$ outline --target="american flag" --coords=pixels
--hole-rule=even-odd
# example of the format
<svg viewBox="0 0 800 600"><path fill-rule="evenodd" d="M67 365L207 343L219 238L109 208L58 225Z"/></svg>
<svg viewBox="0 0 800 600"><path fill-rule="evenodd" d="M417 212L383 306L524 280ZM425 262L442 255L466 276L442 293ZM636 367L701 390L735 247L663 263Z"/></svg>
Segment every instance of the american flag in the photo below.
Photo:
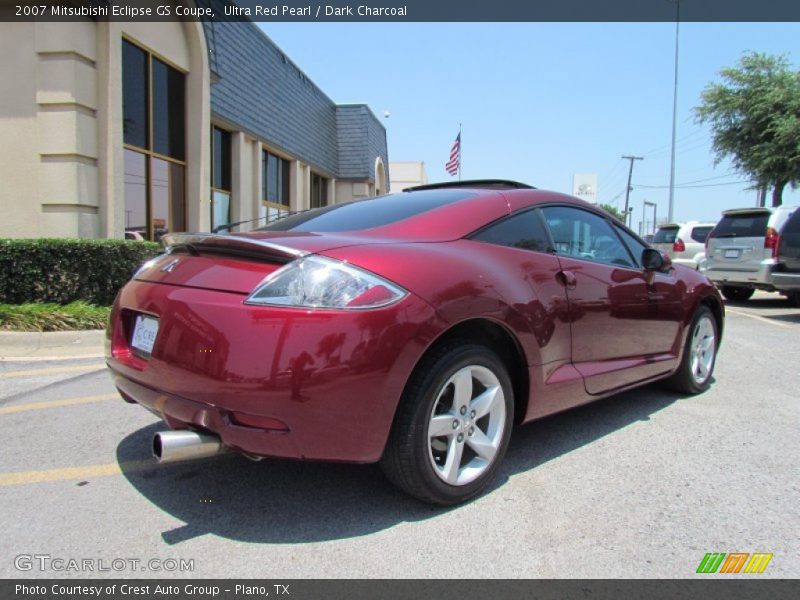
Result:
<svg viewBox="0 0 800 600"><path fill-rule="evenodd" d="M460 164L460 155L461 133L459 132L452 147L449 160L446 164L445 167L447 171L451 176L455 176L459 172Z"/></svg>

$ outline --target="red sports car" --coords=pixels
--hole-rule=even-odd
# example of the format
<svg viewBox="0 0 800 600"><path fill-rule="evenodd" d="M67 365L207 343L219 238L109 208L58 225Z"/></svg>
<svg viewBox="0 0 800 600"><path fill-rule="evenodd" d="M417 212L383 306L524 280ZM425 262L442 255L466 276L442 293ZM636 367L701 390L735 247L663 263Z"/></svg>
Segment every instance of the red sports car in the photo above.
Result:
<svg viewBox="0 0 800 600"><path fill-rule="evenodd" d="M663 378L682 393L700 393L710 385L724 320L723 302L705 275L677 266L605 212L577 199L512 182L491 180L422 186L400 193L297 213L253 232L233 235L181 234L168 237L166 253L145 264L117 296L108 331L108 363L123 399L141 404L164 419L172 430L155 435L153 453L162 461L200 457L231 449L253 458L274 457L367 463L379 461L388 477L403 490L425 501L450 505L477 495L494 476L505 452L513 426Z"/></svg>

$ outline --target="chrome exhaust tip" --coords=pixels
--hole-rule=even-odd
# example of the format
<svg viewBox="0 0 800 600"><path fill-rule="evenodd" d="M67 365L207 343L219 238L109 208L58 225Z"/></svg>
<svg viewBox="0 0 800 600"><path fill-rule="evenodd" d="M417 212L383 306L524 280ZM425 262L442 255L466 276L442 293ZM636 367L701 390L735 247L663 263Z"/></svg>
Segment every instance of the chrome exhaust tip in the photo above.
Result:
<svg viewBox="0 0 800 600"><path fill-rule="evenodd" d="M215 435L188 430L164 431L155 433L152 442L152 453L157 462L164 463L192 460L211 457L226 452L228 448L223 445L219 437Z"/></svg>

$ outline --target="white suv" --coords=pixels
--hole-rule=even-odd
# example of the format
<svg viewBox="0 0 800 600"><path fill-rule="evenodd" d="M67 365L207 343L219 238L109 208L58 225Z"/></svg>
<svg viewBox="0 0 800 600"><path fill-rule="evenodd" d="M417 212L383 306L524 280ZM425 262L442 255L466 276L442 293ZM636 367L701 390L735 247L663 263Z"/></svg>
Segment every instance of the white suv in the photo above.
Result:
<svg viewBox="0 0 800 600"><path fill-rule="evenodd" d="M652 247L668 254L674 264L682 264L693 269L698 269L705 257L705 242L708 235L714 227L716 223L703 223L694 221L681 224L666 224L660 225L651 243Z"/></svg>

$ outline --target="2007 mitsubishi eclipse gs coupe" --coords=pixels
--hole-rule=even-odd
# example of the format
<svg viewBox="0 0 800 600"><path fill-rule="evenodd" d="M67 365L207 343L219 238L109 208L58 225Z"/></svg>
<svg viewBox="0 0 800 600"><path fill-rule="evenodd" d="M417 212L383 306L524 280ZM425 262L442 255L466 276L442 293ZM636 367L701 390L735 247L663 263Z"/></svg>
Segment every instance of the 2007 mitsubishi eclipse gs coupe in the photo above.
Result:
<svg viewBox="0 0 800 600"><path fill-rule="evenodd" d="M724 307L717 290L703 274L675 265L606 213L577 199L512 182L491 180L421 186L404 192L297 213L252 232L232 235L176 234L168 238L166 253L146 263L118 294L108 330L108 365L123 399L141 404L164 419L171 430L155 434L152 452L162 461L201 457L232 449L252 458L273 457L366 463L379 461L389 479L414 497L437 504L454 504L475 496L490 483L506 450L513 426L662 378L681 393L698 394L710 386L724 321Z"/></svg>

